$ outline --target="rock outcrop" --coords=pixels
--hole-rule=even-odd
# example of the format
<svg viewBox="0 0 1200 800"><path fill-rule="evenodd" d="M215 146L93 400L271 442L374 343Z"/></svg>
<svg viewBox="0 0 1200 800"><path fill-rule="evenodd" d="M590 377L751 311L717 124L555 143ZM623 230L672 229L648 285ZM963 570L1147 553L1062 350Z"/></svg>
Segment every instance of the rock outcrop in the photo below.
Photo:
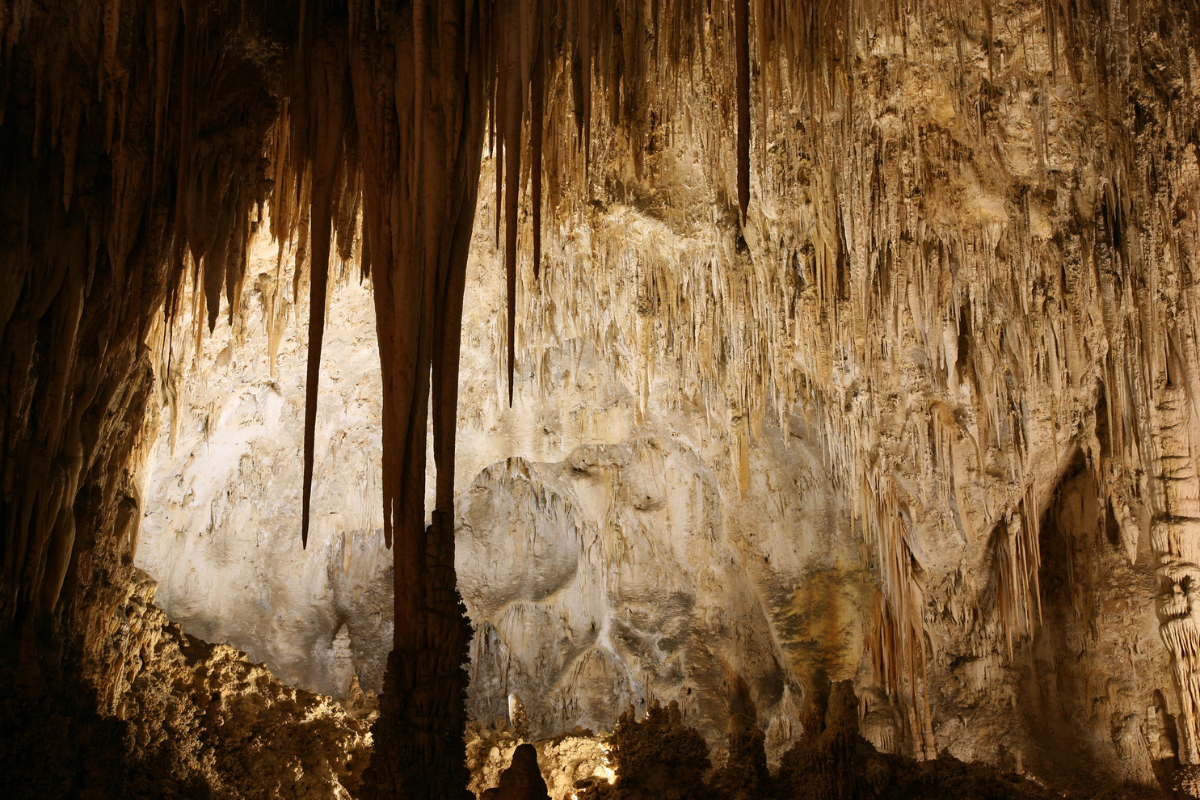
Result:
<svg viewBox="0 0 1200 800"><path fill-rule="evenodd" d="M349 800L370 760L372 740L369 729L375 713L352 714L329 698L282 684L269 670L228 645L213 645L188 635L153 604L157 583L138 570L104 631L103 653L111 680L99 688L100 708L88 708L89 687L77 687L73 696L64 694L52 683L32 687L21 673L5 673L12 687L4 712L20 725L5 732L0 756L11 771L6 780L7 797L228 798L232 800Z"/></svg>
<svg viewBox="0 0 1200 800"><path fill-rule="evenodd" d="M784 756L777 774L766 771L760 730L743 729L731 740L739 742L722 767L711 771L701 736L683 723L677 707L652 706L644 720L636 721L632 713L624 715L612 739L616 782L582 786L578 796L586 800L649 800L662 797L677 800L731 800L768 797L783 800L813 800L893 798L908 800L946 800L985 797L997 800L1052 800L1063 796L1042 785L988 765L962 762L947 755L923 762L879 752L858 733L858 701L849 682L830 683L817 681L805 710L806 732ZM1125 786L1099 797L1148 798L1162 796L1158 791L1134 785Z"/></svg>
<svg viewBox="0 0 1200 800"><path fill-rule="evenodd" d="M331 699L283 684L263 665L250 661L245 654L226 644L213 645L186 634L153 605L155 583L142 573L135 576L128 598L118 612L112 634L115 681L106 697L114 716L129 723L128 760L146 765L137 787L151 797L165 784L200 786L216 796L234 798L324 798L348 800L359 787L371 754L370 717L358 720Z"/></svg>

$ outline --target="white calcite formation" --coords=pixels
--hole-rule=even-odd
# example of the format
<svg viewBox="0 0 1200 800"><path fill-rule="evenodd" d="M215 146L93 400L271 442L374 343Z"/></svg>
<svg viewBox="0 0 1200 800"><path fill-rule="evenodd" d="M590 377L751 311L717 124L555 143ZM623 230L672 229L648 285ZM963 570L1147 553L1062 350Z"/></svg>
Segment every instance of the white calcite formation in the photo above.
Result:
<svg viewBox="0 0 1200 800"><path fill-rule="evenodd" d="M165 405L157 448L145 489L149 502L139 538L136 562L159 580L158 603L190 633L212 641L229 642L269 665L282 680L326 694L344 698L355 674L367 688L379 689L392 634L392 560L380 536L380 379L369 288L345 280L333 294L331 313L345 325L332 328L326 338L317 433L315 513L307 549L299 541L302 437L306 349L295 333L306 328L305 308L297 327L290 267L278 271L277 250L261 239L252 251L252 267L241 310L232 327L224 313L215 332L196 342L175 340L175 365L162 393Z"/></svg>
<svg viewBox="0 0 1200 800"><path fill-rule="evenodd" d="M731 458L728 425L666 389L683 376L667 372L642 404L623 352L582 337L564 337L537 353L538 377L520 371L514 406L505 407L495 366L499 351L488 324L501 300L486 269L475 269L469 277L463 360L463 379L459 432L460 495L456 561L461 591L477 632L471 646L471 714L486 722L505 715L510 692L523 698L534 739L581 727L608 731L629 704L643 710L649 700L678 700L689 720L718 739L728 726L730 697L740 682L749 683L775 750L790 742L803 683L818 669L842 679L856 677L861 667L874 589L845 502L800 416L794 421L788 442L776 424L767 423L742 464ZM476 238L477 266L488 264L490 244L486 233Z"/></svg>
<svg viewBox="0 0 1200 800"><path fill-rule="evenodd" d="M582 727L608 731L625 707L677 700L686 720L719 746L733 714L755 716L774 758L797 737L802 700L817 675L856 682L863 733L881 749L924 757L943 751L1075 786L1149 783L1170 766L1200 762L1200 495L1191 441L1196 430L1194 288L1181 265L1193 259L1198 167L1194 141L1175 140L1161 93L1188 91L1195 60L1168 58L1150 33L1114 79L1142 110L1116 120L1092 77L1065 67L1040 3L1010 3L955 27L933 15L904 38L882 31L845 44L855 81L842 87L756 82L751 205L741 222L720 80L697 67L690 89L662 89L679 107L631 136L599 121L588 178L547 215L540 276L526 258L519 264L515 400L507 405L504 304L491 159L486 162L466 287L456 465L458 582L472 622L470 713L486 724L505 717L519 695L534 739ZM377 689L389 640L390 576L378 520L378 394L368 290L351 283L334 289L323 355L312 535L306 552L299 545L304 303L288 312L290 274L266 257L238 318L181 360L147 496L138 562L165 584L159 594L169 614L208 638L231 641L300 683L340 695L353 673ZM829 93L822 115L809 114L808 91ZM1141 196L1122 189L1136 168ZM268 367L276 336L277 379Z"/></svg>

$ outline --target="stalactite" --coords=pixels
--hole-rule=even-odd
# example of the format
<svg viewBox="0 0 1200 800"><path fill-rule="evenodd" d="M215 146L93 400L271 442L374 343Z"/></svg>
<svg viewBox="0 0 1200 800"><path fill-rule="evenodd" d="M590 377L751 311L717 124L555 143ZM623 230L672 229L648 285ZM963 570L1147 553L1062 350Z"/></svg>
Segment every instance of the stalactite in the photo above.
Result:
<svg viewBox="0 0 1200 800"><path fill-rule="evenodd" d="M171 68L176 29L174 12L175 4L165 0L156 0L154 8L155 22L155 48L154 53L155 75L155 114L153 170L153 182L157 186L162 153L164 146L164 139Z"/></svg>
<svg viewBox="0 0 1200 800"><path fill-rule="evenodd" d="M745 222L750 196L750 109L749 0L733 0L735 21L736 98L737 130L737 191L742 223Z"/></svg>
<svg viewBox="0 0 1200 800"><path fill-rule="evenodd" d="M507 344L508 352L507 369L509 406L513 401L515 360L517 246L520 178L521 132L526 87L516 79L527 70L527 53L521 51L523 40L518 13L511 6L506 9L505 22L507 29L501 36L505 51L497 56L502 59L501 84L504 94L501 141L503 145L505 185L504 212L505 237L504 258L506 273L507 320Z"/></svg>
<svg viewBox="0 0 1200 800"><path fill-rule="evenodd" d="M175 217L174 223L175 237L175 251L168 286L172 291L181 281L185 237L184 233L187 203L189 199L187 192L190 188L191 144L194 110L193 103L197 41L199 37L198 6L199 0L181 0L183 48L181 103L178 162L176 178ZM169 296L167 314L172 318L177 311L177 301L174 290Z"/></svg>
<svg viewBox="0 0 1200 800"><path fill-rule="evenodd" d="M494 41L489 4L471 4L467 7L415 3L411 26L397 22L373 42L354 35L364 9L351 9L351 67L359 157L363 165L363 232L370 255L384 382L383 488L386 530L394 546L396 570L395 646L385 685L384 716L366 796L447 796L462 791L462 659L467 637L453 582L453 540L450 510L453 500L453 433L456 416L458 340L467 251L474 214L486 99L497 60L483 44ZM492 113L509 162L520 145L519 68L507 77L513 87L496 91ZM426 438L431 387L438 486L433 528L425 528L424 489ZM510 186L521 177L515 164L509 175ZM511 133L514 113L518 132Z"/></svg>
<svg viewBox="0 0 1200 800"><path fill-rule="evenodd" d="M545 26L539 26L536 36L536 52L533 59L530 89L530 151L531 195L533 250L532 255L535 280L540 274L542 244L542 189L545 89Z"/></svg>
<svg viewBox="0 0 1200 800"><path fill-rule="evenodd" d="M592 4L587 0L578 0L578 50L582 80L580 85L582 97L577 100L580 104L580 113L582 117L582 135L585 171L585 178L590 175L592 131L592 83L593 79L592 22L591 16Z"/></svg>
<svg viewBox="0 0 1200 800"><path fill-rule="evenodd" d="M503 154L503 142L508 116L505 108L508 97L506 82L508 72L507 43L505 39L508 33L501 17L501 23L493 27L493 49L496 73L491 92L492 101L491 110L491 127L489 143L495 163L496 189L495 204L495 239L499 243L503 204L504 173L505 165Z"/></svg>
<svg viewBox="0 0 1200 800"><path fill-rule="evenodd" d="M1034 424L1072 432L1101 426L1074 399L1104 391L1110 491L1151 509L1165 578L1186 572L1191 500L1173 494L1175 463L1189 452L1190 417L1175 402L1196 373L1194 307L1182 276L1194 245L1193 178L1179 172L1197 112L1185 91L1192 69L1172 55L1196 44L1193 15L1151 3L1103 12L1056 2L1022 5L1010 31L993 10L900 3L730 2L479 2L385 7L364 0L269 10L256 4L114 0L101 4L0 3L4 230L0 333L3 338L3 629L38 613L100 613L73 595L86 581L71 564L117 523L117 502L77 519L78 498L99 488L112 497L150 386L141 343L156 312L182 320L192 291L194 338L217 319L223 289L232 317L245 273L250 211L270 199L271 227L311 285L302 541L307 543L322 329L333 240L345 260L361 224L361 271L373 280L384 382L384 537L397 543L397 647L408 654L451 627L443 561L452 533L453 443L463 280L485 125L496 157L496 235L503 214L509 404L519 357L531 359L557 329L609 344L625 335L606 309L646 305L657 316L629 323L640 411L646 411L655 358L676 358L687 383L678 389L736 431L732 479L745 489L749 447L772 403L786 428L795 401L827 448L834 478L850 495L881 575L879 670L928 722L924 603L913 566L938 509L954 500L966 540L993 529L998 623L1006 643L1030 633L1038 615L1038 502L1057 472L1031 457ZM638 176L657 150L689 142L711 185L714 212L670 258L630 251L614 233L591 262L565 264L542 250L542 229L598 220L588 197L610 154L597 143L619 129L628 135ZM914 79L904 53L925 47L950 75L938 114L882 104ZM938 170L969 151L988 172L976 175L991 206L945 209L938 194L967 196ZM536 291L519 294L522 158L529 167ZM1030 172L1006 162L995 139L1002 114L1028 125ZM423 483L427 416L434 415L438 523L424 530ZM751 98L760 100L761 196L781 199L769 213L750 204ZM278 277L262 283L272 362L289 302ZM1187 636L1166 625L1188 708L1200 707ZM1093 145L1087 180L1063 174L1054 135ZM971 507L964 475L1003 474L1011 485ZM743 242L729 241L720 222L736 192ZM188 336L169 327L155 349L169 356ZM1054 217L1060 240L1033 234L1034 216ZM886 387L911 379L921 390L895 400ZM96 556L120 578L116 543ZM1026 424L1028 408L1051 409L1048 420ZM153 52L144 64L129 55L141 41ZM656 353L651 338L661 328L671 345ZM1164 317L1178 318L1179 334L1158 330ZM933 487L913 481L916 474L943 475Z"/></svg>
<svg viewBox="0 0 1200 800"><path fill-rule="evenodd" d="M321 353L329 278L329 266L334 206L333 200L342 166L341 156L345 114L344 92L346 80L342 46L323 40L305 54L312 73L307 82L311 103L311 118L306 121L309 131L307 138L312 148L310 159L312 175L311 206L312 245L304 442L304 464L302 510L302 544L306 547L309 533L316 417Z"/></svg>

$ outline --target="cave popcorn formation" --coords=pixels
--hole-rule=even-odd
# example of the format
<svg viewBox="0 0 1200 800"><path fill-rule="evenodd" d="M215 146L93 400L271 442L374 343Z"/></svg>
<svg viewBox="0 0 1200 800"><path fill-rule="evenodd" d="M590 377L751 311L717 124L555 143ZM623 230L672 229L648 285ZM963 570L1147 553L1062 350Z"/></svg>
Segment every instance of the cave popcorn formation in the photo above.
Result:
<svg viewBox="0 0 1200 800"><path fill-rule="evenodd" d="M462 732L468 714L490 724L519 693L535 738L567 734L575 724L613 730L621 793L684 787L721 751L708 786L798 787L809 773L832 793L897 791L914 773L882 752L932 760L941 750L1086 793L1124 785L1198 791L1197 541L1195 256L1197 11L1189 4L1021 2L971 4L720 2L305 2L285 10L250 1L0 2L0 376L3 669L19 700L5 707L6 752L47 770L14 769L26 794L152 794L164 785L250 796L265 790L245 769L260 733L226 737L256 706L314 726L316 762L278 757L261 781L367 796L462 796L469 779ZM169 627L135 562L163 571L163 603L267 659L289 679L341 695L355 674L383 691L366 768L365 699L336 708L287 688L245 657ZM237 613L186 605L251 582L277 614L239 631ZM248 526L267 556L240 574L230 532ZM821 771L869 762L876 786ZM651 732L678 745L676 761L656 766ZM367 314L357 345L342 340L353 309ZM224 458L228 482L213 481L203 459ZM365 432L378 401L379 442Z"/></svg>

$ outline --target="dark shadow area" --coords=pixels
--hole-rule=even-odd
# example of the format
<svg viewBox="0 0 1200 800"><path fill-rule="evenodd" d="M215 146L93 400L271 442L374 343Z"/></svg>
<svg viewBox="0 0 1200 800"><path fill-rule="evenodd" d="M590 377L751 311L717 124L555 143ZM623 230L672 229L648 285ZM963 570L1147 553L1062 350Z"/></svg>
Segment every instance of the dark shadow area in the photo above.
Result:
<svg viewBox="0 0 1200 800"><path fill-rule="evenodd" d="M1169 786L1175 769L1173 750L1167 740L1175 735L1173 720L1165 713L1146 714L1146 710L1162 704L1144 693L1147 681L1137 673L1148 647L1158 646L1157 621L1150 598L1156 594L1151 554L1139 551L1136 563L1131 564L1116 522L1098 487L1094 473L1082 453L1076 455L1043 515L1040 534L1041 568L1041 619L1031 642L1023 642L1013 655L1021 676L1018 691L1019 710L1032 755L1025 767L1056 785L1085 793L1134 781ZM1172 759L1149 759L1142 737L1162 738L1161 751L1172 751Z"/></svg>

